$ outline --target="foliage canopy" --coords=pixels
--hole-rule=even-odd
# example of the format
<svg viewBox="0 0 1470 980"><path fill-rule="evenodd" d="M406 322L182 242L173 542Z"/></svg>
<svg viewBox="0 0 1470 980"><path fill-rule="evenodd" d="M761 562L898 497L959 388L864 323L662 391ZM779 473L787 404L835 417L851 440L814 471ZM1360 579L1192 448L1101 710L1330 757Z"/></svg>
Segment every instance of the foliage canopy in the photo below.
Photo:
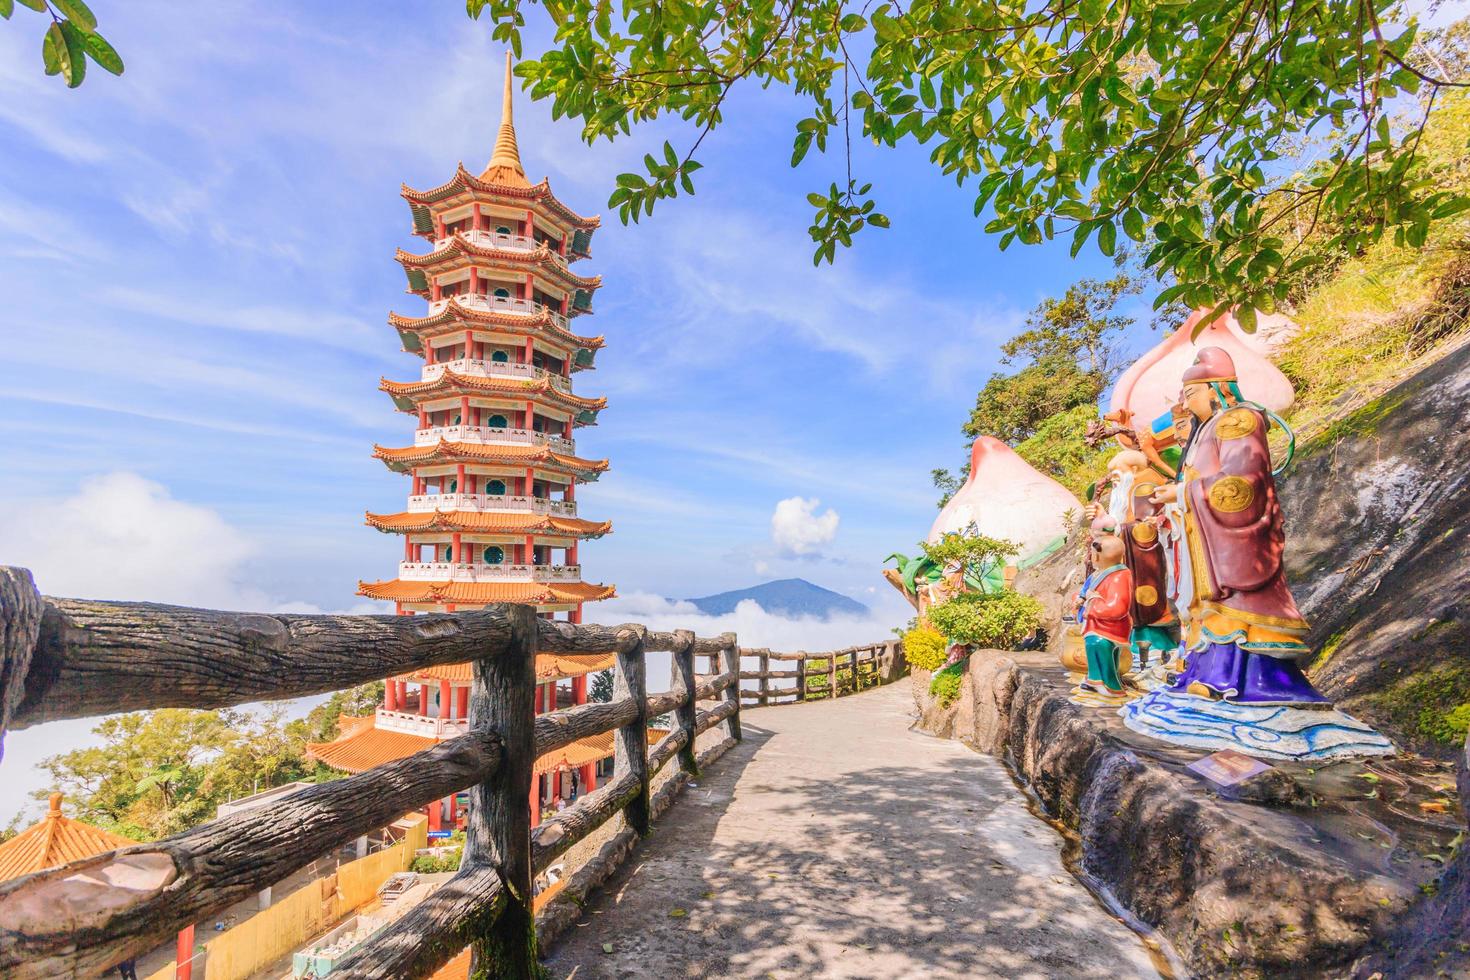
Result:
<svg viewBox="0 0 1470 980"><path fill-rule="evenodd" d="M1070 236L1074 255L1090 241L1109 256L1127 239L1145 246L1144 267L1175 281L1157 299L1196 306L1239 302L1248 328L1257 309L1274 310L1298 275L1329 253L1357 253L1389 232L1412 246L1424 241L1430 225L1470 206L1470 197L1436 186L1433 175L1415 166L1419 126L1395 127L1389 110L1404 97L1418 95L1422 120L1443 88L1463 84L1446 65L1415 50L1417 27L1392 0L918 0L909 4L831 0L736 0L721 4L628 0L542 0L556 34L550 51L516 66L535 98L550 98L554 116L580 119L587 142L627 135L633 126L672 114L699 133L683 153L668 143L645 159L645 172L622 174L609 202L626 222L651 213L658 201L693 192L699 142L724 120L724 101L739 82L791 88L809 107L794 129L791 163L799 166L812 149L841 148L846 162L839 177L810 195L815 261L828 260L866 226L888 227L866 183L854 176L853 136L885 148L909 141L929 146L931 164L973 191L974 210L1003 246ZM466 0L470 16L490 19L494 36L520 50L525 0ZM1307 140L1320 140L1315 161L1301 165Z"/></svg>

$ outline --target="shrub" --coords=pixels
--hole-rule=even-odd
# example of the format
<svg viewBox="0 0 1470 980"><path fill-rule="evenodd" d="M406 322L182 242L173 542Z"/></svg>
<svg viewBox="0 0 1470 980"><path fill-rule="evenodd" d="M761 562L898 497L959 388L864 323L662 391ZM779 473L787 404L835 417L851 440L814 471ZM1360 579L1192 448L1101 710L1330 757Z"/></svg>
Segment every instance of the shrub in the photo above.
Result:
<svg viewBox="0 0 1470 980"><path fill-rule="evenodd" d="M937 630L927 624L919 624L904 634L902 640L905 658L912 667L924 670L933 671L942 666L947 658L947 646L944 636Z"/></svg>
<svg viewBox="0 0 1470 980"><path fill-rule="evenodd" d="M417 873L428 874L458 871L462 854L462 847L458 847L439 855L420 855L415 857L410 864L409 870Z"/></svg>
<svg viewBox="0 0 1470 980"><path fill-rule="evenodd" d="M958 699L961 687L964 666L968 663L967 659L935 673L931 680L929 692L936 700L939 707L946 708L952 704Z"/></svg>
<svg viewBox="0 0 1470 980"><path fill-rule="evenodd" d="M998 593L988 594L971 592L957 595L929 610L929 623L951 642L978 648L1012 649L1041 625L1042 606L1034 597L1010 590L1004 590Z"/></svg>

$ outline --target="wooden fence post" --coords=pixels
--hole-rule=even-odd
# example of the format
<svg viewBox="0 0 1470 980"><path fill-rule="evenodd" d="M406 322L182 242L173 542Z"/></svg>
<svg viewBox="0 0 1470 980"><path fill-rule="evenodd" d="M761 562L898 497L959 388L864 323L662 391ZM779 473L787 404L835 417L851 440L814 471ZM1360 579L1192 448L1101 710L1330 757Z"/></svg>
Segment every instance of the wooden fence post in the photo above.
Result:
<svg viewBox="0 0 1470 980"><path fill-rule="evenodd" d="M733 704L733 713L724 723L724 729L727 737L740 741L743 737L740 718L740 684L739 675L741 667L740 651L736 634L729 632L720 635L724 645L721 651L721 673L733 673L735 679L733 684L723 691L724 700Z"/></svg>
<svg viewBox="0 0 1470 980"><path fill-rule="evenodd" d="M797 670L798 674L797 681L797 700L803 703L806 699L806 660L803 650L802 654L797 661Z"/></svg>
<svg viewBox="0 0 1470 980"><path fill-rule="evenodd" d="M857 648L852 648L850 655L851 670L852 676L852 693L859 693L861 690L861 682L859 670L859 652Z"/></svg>
<svg viewBox="0 0 1470 980"><path fill-rule="evenodd" d="M644 626L636 626L638 639L631 649L617 651L613 696L614 701L632 698L638 707L634 720L617 730L615 737L615 779L630 773L640 782L639 793L626 805L625 816L628 826L641 837L649 834L650 816L650 803L647 755L647 704L645 642L647 631Z"/></svg>
<svg viewBox="0 0 1470 980"><path fill-rule="evenodd" d="M827 656L828 682L828 697L832 699L837 699L838 693L837 651L832 651Z"/></svg>
<svg viewBox="0 0 1470 980"><path fill-rule="evenodd" d="M770 668L770 657L768 649L760 653L758 659L760 676L758 684L758 703L762 706L767 705L769 700L770 684L768 675Z"/></svg>
<svg viewBox="0 0 1470 980"><path fill-rule="evenodd" d="M677 725L686 734L686 744L679 752L679 763L681 770L692 777L698 775L695 746L697 717L695 661L694 651L695 635L692 630L676 630L677 645L672 653L672 669L671 688L675 691L682 691L686 697L685 703L675 710Z"/></svg>
<svg viewBox="0 0 1470 980"><path fill-rule="evenodd" d="M505 980L540 976L534 924L528 800L535 758L534 721L536 618L532 606L506 605L501 607L511 624L511 642L505 654L474 660L470 707L471 729L498 729L503 745L502 763L488 780L472 788L461 868L487 864L495 868L505 887L505 906L473 943L471 975Z"/></svg>

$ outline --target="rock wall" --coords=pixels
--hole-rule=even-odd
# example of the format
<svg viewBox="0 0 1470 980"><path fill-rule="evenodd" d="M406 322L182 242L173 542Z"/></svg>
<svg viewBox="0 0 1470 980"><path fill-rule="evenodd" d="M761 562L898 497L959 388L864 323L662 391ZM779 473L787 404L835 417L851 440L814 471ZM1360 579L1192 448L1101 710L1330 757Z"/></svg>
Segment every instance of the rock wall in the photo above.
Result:
<svg viewBox="0 0 1470 980"><path fill-rule="evenodd" d="M1346 709L1385 731L1403 747L1442 758L1451 756L1464 736L1463 724L1470 713L1470 344L1463 344L1424 370L1342 418L1305 446L1280 482L1288 539L1288 575L1319 652L1311 671L1314 682Z"/></svg>
<svg viewBox="0 0 1470 980"><path fill-rule="evenodd" d="M1045 681L1002 652L988 651L973 655L957 703L940 710L928 696L928 674L914 670L914 690L922 730L957 739L1006 761L1048 812L1080 836L1082 870L1111 892L1120 904L1166 937L1195 976L1267 977L1342 976L1373 938L1384 936L1416 897L1406 886L1383 877L1358 873L1326 855L1281 843L1282 816L1269 809L1215 798L1192 781L1129 751Z"/></svg>

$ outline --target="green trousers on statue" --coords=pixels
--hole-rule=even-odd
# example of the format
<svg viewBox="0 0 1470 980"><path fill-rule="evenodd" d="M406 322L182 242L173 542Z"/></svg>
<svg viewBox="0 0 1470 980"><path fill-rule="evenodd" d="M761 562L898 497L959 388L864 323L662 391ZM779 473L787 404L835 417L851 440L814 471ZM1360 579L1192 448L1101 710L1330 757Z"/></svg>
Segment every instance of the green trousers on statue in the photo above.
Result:
<svg viewBox="0 0 1470 980"><path fill-rule="evenodd" d="M1168 628L1158 626L1141 626L1133 629L1130 636L1131 652L1136 662L1142 663L1141 643L1148 643L1150 652L1160 656L1167 662L1178 645L1178 641Z"/></svg>
<svg viewBox="0 0 1470 980"><path fill-rule="evenodd" d="M1117 662L1119 645L1111 640L1096 634L1088 634L1083 638L1088 668L1087 681L1101 684L1111 692L1118 693L1123 692L1123 685L1117 669Z"/></svg>

